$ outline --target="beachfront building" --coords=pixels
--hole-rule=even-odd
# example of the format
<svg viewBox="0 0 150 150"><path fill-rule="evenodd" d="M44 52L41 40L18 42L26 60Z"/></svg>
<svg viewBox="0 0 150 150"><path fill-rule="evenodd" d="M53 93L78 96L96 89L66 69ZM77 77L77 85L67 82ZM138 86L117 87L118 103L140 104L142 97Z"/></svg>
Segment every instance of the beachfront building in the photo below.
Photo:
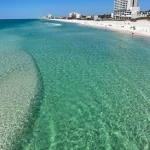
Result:
<svg viewBox="0 0 150 150"><path fill-rule="evenodd" d="M49 13L47 16L48 19L51 19L52 17L51 13L50 15Z"/></svg>
<svg viewBox="0 0 150 150"><path fill-rule="evenodd" d="M132 7L138 7L138 0L128 0L127 8L128 10Z"/></svg>
<svg viewBox="0 0 150 150"><path fill-rule="evenodd" d="M82 15L81 18L81 20L86 20L86 16L84 15Z"/></svg>
<svg viewBox="0 0 150 150"><path fill-rule="evenodd" d="M113 15L114 19L134 19L138 17L140 13L140 7L138 7L138 0L114 0L114 13Z"/></svg>
<svg viewBox="0 0 150 150"><path fill-rule="evenodd" d="M105 14L103 15L94 15L92 19L93 20L97 21L104 20L109 20L113 18L112 14Z"/></svg>
<svg viewBox="0 0 150 150"><path fill-rule="evenodd" d="M140 13L140 17L150 17L150 10L146 11L141 11Z"/></svg>
<svg viewBox="0 0 150 150"><path fill-rule="evenodd" d="M111 13L111 18L114 18L114 13Z"/></svg>
<svg viewBox="0 0 150 150"><path fill-rule="evenodd" d="M46 16L41 17L41 19L52 19L53 18L51 14L49 14Z"/></svg>
<svg viewBox="0 0 150 150"><path fill-rule="evenodd" d="M43 16L41 17L39 18L41 19L47 19L47 16Z"/></svg>
<svg viewBox="0 0 150 150"><path fill-rule="evenodd" d="M92 20L93 18L93 16L89 15L87 15L86 18L86 20Z"/></svg>
<svg viewBox="0 0 150 150"><path fill-rule="evenodd" d="M69 13L69 18L72 19L81 19L81 14L76 12L71 12L73 13Z"/></svg>
<svg viewBox="0 0 150 150"><path fill-rule="evenodd" d="M100 20L99 19L98 15L94 15L94 20L96 21Z"/></svg>

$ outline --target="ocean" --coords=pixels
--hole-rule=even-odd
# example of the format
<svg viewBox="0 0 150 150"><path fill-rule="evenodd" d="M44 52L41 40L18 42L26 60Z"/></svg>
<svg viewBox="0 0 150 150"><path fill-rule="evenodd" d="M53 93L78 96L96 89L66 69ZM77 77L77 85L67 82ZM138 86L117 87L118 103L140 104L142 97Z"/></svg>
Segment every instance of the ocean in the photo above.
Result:
<svg viewBox="0 0 150 150"><path fill-rule="evenodd" d="M106 29L98 29L90 27L81 26L76 24L44 20L0 20L0 149L3 150L94 150L146 150L150 149L150 38L134 36L126 34L110 31Z"/></svg>

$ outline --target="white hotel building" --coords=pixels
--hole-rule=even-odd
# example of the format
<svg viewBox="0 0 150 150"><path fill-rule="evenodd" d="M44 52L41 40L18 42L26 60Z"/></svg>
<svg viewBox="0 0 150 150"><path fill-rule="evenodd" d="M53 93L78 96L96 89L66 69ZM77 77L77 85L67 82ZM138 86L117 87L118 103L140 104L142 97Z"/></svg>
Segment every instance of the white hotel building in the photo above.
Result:
<svg viewBox="0 0 150 150"><path fill-rule="evenodd" d="M114 13L113 15L115 19L126 19L124 18L128 19L132 19L137 18L140 12L140 7L138 7L138 0L114 0Z"/></svg>
<svg viewBox="0 0 150 150"><path fill-rule="evenodd" d="M71 12L73 13L69 13L69 18L77 19L81 19L81 14L80 14L76 12Z"/></svg>

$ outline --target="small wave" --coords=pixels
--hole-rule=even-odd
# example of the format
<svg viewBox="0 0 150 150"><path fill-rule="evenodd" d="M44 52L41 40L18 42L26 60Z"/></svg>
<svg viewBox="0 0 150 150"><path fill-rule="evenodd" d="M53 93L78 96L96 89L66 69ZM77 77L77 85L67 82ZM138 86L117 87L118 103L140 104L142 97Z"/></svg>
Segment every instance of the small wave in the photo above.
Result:
<svg viewBox="0 0 150 150"><path fill-rule="evenodd" d="M62 24L54 23L50 23L46 22L45 24L51 27L57 27L62 26Z"/></svg>

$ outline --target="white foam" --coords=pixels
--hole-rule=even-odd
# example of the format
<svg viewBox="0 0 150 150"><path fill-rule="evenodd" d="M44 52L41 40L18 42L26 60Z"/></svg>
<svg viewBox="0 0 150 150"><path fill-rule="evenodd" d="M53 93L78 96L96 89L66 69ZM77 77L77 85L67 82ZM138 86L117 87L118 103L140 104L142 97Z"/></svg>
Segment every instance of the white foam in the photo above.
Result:
<svg viewBox="0 0 150 150"><path fill-rule="evenodd" d="M47 23L44 23L50 27L55 27L62 26L62 24L54 23L45 22Z"/></svg>

